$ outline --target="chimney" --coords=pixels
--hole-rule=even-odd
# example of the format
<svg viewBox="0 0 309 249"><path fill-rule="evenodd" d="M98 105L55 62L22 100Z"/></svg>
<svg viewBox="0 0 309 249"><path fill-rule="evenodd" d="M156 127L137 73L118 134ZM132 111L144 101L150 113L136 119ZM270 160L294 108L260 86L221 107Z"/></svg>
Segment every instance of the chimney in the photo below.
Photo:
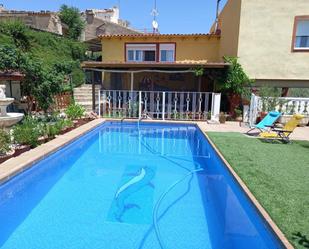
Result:
<svg viewBox="0 0 309 249"><path fill-rule="evenodd" d="M220 34L221 32L219 25L219 13L220 1L222 0L217 0L216 13L215 28L215 34Z"/></svg>

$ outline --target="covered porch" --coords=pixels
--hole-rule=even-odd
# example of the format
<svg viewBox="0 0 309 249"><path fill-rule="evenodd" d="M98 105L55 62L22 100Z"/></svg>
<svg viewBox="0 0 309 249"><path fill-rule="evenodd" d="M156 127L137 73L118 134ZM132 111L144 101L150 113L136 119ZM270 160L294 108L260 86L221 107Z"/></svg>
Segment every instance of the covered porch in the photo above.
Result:
<svg viewBox="0 0 309 249"><path fill-rule="evenodd" d="M102 89L109 90L156 91L183 91L210 92L215 91L216 80L224 73L229 64L225 63L215 63L195 61L189 61L187 62L167 62L163 63L153 62L84 62L82 65L86 72L88 84L100 84ZM98 74L100 74L101 80L98 80Z"/></svg>
<svg viewBox="0 0 309 249"><path fill-rule="evenodd" d="M95 111L100 115L107 117L126 118L140 118L184 120L201 120L218 119L220 108L220 94L215 94L216 88L216 82L224 73L229 64L223 63L192 62L170 63L130 63L112 62L108 63L104 62L86 62L82 65L87 73L88 82L92 84L92 89L93 111ZM103 80L99 83L100 87L98 94L95 89L96 79L99 72Z"/></svg>

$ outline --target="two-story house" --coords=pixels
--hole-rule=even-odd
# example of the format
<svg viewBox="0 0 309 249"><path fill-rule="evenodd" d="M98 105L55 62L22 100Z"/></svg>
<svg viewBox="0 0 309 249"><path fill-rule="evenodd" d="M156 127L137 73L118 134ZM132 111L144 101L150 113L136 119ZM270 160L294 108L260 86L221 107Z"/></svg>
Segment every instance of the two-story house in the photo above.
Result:
<svg viewBox="0 0 309 249"><path fill-rule="evenodd" d="M287 88L298 87L305 87L309 88L309 4L308 0L247 0L229 0L219 15L219 28L221 32L219 50L219 58L225 55L235 56L239 57L240 62L250 77L255 80L255 85L259 86L263 85ZM214 26L210 32L214 32Z"/></svg>
<svg viewBox="0 0 309 249"><path fill-rule="evenodd" d="M228 66L218 59L218 53L220 37L214 34L141 34L104 35L100 36L102 43L102 62L85 62L83 66L89 69L100 69L103 73L103 88L107 89L130 90L200 91L212 91L214 87L214 83L216 76ZM196 77L196 70L204 68L204 76Z"/></svg>
<svg viewBox="0 0 309 249"><path fill-rule="evenodd" d="M273 0L228 0L220 14L218 25L213 25L209 34L150 34L104 35L100 36L102 44L102 62L86 62L82 64L84 68L102 71L102 88L107 89L181 91L216 91L216 81L220 75L229 65L223 62L223 56L236 56L251 79L255 80L254 86L274 86L283 88L285 93L288 88L303 87L309 87L309 5L308 0L283 0L279 1ZM196 77L196 71L201 68L205 69L203 76Z"/></svg>

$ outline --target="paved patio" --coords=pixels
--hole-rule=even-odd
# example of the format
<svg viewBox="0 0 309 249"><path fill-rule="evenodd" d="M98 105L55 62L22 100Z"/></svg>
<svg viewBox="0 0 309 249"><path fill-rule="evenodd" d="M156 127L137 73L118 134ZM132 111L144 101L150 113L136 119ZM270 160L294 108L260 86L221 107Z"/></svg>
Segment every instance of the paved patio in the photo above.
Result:
<svg viewBox="0 0 309 249"><path fill-rule="evenodd" d="M245 134L249 129L249 128L242 124L241 126L239 122L227 122L224 124L208 124L204 122L199 122L199 126L205 131L226 132L237 132ZM297 127L291 135L291 139L294 140L305 140L309 141L309 127L307 126L305 127ZM255 129L251 134L255 134L256 135L258 134Z"/></svg>

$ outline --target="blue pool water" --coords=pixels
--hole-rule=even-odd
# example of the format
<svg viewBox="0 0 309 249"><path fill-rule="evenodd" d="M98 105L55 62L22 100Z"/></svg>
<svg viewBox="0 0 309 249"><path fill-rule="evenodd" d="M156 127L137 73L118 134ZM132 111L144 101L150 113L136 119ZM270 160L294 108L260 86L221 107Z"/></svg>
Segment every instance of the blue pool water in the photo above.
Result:
<svg viewBox="0 0 309 249"><path fill-rule="evenodd" d="M107 122L64 148L38 163L33 167L0 186L0 249L64 249L68 248L83 249L175 249L281 248L280 244L264 223L231 176L199 129L192 125L146 124Z"/></svg>

